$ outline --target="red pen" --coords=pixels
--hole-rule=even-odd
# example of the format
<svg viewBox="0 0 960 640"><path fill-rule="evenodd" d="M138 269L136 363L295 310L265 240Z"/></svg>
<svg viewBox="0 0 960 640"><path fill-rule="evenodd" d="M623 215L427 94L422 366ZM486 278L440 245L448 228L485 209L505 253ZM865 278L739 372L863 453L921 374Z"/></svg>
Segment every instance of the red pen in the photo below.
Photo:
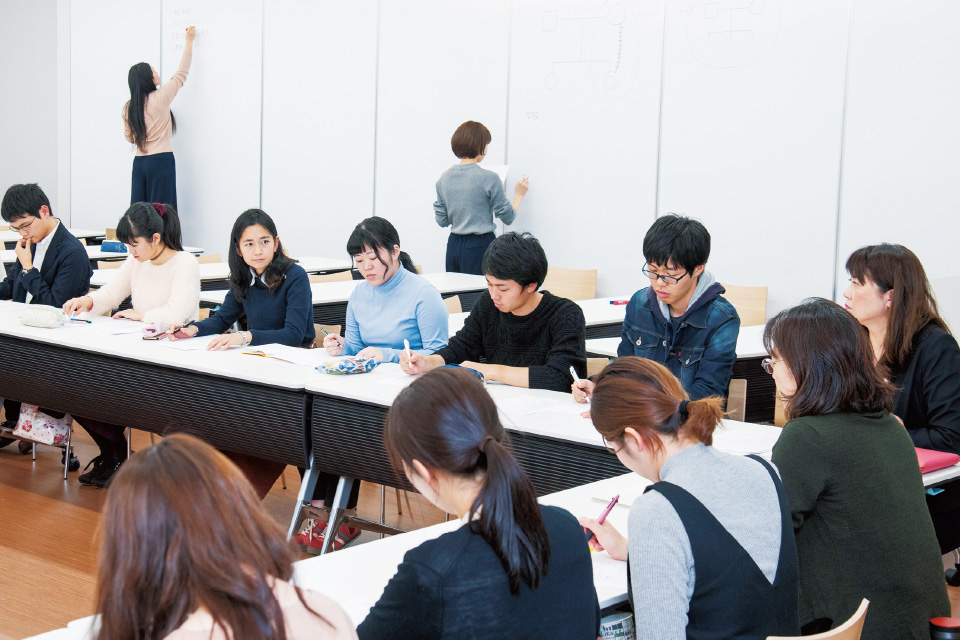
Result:
<svg viewBox="0 0 960 640"><path fill-rule="evenodd" d="M628 304L629 300L611 300L610 299L609 304L614 305L624 305Z"/></svg>
<svg viewBox="0 0 960 640"><path fill-rule="evenodd" d="M619 494L616 494L597 519L597 523L602 525L609 514L619 500ZM587 529L586 532L586 540L588 544L594 535L591 530Z"/></svg>

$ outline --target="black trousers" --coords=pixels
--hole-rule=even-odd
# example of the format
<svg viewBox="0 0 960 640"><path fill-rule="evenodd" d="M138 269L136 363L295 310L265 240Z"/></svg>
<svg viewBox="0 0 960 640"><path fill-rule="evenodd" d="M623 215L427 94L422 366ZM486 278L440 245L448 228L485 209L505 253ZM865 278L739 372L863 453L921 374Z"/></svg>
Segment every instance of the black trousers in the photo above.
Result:
<svg viewBox="0 0 960 640"><path fill-rule="evenodd" d="M166 152L151 155L135 157L133 162L131 192L131 204L138 202L155 202L172 205L179 212L179 208L177 204L176 173L174 156L172 152Z"/></svg>
<svg viewBox="0 0 960 640"><path fill-rule="evenodd" d="M462 235L451 233L448 239L446 257L446 271L479 275L483 275L481 268L483 256L487 248L496 236L493 232L479 235Z"/></svg>
<svg viewBox="0 0 960 640"><path fill-rule="evenodd" d="M323 472L319 472L315 489L312 498L314 500L322 500L325 506L331 507L334 502L339 476ZM353 509L357 507L361 481L355 480L347 502L346 509ZM304 468L298 468L302 478L305 473Z"/></svg>

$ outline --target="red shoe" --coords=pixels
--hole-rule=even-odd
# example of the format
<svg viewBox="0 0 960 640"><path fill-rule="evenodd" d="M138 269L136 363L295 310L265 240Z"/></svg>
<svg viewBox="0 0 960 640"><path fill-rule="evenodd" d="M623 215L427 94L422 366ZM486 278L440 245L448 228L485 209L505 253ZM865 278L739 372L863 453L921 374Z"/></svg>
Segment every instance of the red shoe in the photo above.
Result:
<svg viewBox="0 0 960 640"><path fill-rule="evenodd" d="M330 551L339 551L352 543L358 539L361 532L359 528L355 528L342 525L338 530L331 545ZM310 542L306 551L314 555L320 555L323 545L326 531L324 530Z"/></svg>
<svg viewBox="0 0 960 640"><path fill-rule="evenodd" d="M311 518L307 518L302 523L300 531L295 538L296 544L301 551L307 551L310 544L316 540L322 540L323 532L327 526L327 521Z"/></svg>

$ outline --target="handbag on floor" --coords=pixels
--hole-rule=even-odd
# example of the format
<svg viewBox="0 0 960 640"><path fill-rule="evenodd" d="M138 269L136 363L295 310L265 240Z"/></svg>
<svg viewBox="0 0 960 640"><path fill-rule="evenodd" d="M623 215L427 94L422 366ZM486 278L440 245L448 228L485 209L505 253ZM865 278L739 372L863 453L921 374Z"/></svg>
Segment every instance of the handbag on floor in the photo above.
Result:
<svg viewBox="0 0 960 640"><path fill-rule="evenodd" d="M25 440L47 445L62 446L67 444L72 426L73 420L68 413L59 418L47 414L40 410L37 405L22 404L16 427L13 432L14 435Z"/></svg>

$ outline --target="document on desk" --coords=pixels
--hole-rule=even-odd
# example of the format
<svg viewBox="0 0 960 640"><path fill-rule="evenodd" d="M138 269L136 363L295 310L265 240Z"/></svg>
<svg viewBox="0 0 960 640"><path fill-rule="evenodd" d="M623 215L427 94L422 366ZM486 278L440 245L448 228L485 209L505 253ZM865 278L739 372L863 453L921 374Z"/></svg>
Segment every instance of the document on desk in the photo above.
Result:
<svg viewBox="0 0 960 640"><path fill-rule="evenodd" d="M769 438L759 439L753 434L720 427L714 431L714 444L717 449L727 453L743 455L755 454L760 455L770 455L775 441Z"/></svg>
<svg viewBox="0 0 960 640"><path fill-rule="evenodd" d="M68 320L63 326L76 328L91 333L102 335L121 335L126 334L139 333L145 325L141 322L127 319L115 319L83 313L76 317L80 320L86 320L90 322L83 322Z"/></svg>
<svg viewBox="0 0 960 640"><path fill-rule="evenodd" d="M176 350L185 351L194 351L205 350L212 339L209 335L205 338L179 339L174 341L164 338L156 341L160 346Z"/></svg>
<svg viewBox="0 0 960 640"><path fill-rule="evenodd" d="M255 347L245 347L243 353L246 355L262 357L281 361L296 365L314 368L327 363L335 358L321 349L306 349L277 344L268 344Z"/></svg>
<svg viewBox="0 0 960 640"><path fill-rule="evenodd" d="M627 579L626 562L611 558L608 553L592 551L591 556L593 566L594 582L599 600L603 601L626 593L627 589Z"/></svg>
<svg viewBox="0 0 960 640"><path fill-rule="evenodd" d="M568 402L547 401L537 397L520 396L503 400L497 403L499 409L504 412L525 415L544 412L567 414L579 414L589 409L588 405L575 403L572 399Z"/></svg>

